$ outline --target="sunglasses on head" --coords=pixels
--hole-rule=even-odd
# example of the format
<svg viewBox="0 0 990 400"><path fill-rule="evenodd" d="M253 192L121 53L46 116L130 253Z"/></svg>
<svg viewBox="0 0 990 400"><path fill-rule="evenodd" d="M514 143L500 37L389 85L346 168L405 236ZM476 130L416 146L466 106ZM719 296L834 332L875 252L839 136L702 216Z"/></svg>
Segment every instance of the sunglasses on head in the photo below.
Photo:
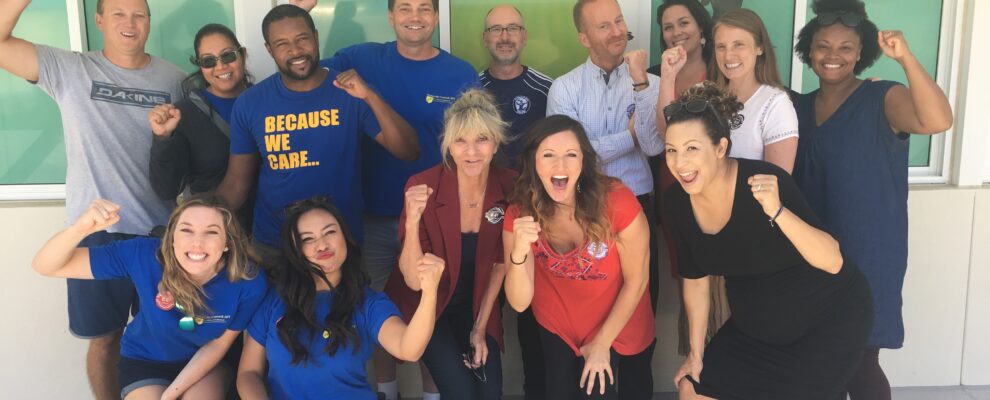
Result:
<svg viewBox="0 0 990 400"><path fill-rule="evenodd" d="M672 116L684 110L686 110L693 114L699 114L711 107L715 111L709 100L705 98L699 98L684 102L674 102L664 108L663 113L666 120L669 121Z"/></svg>
<svg viewBox="0 0 990 400"><path fill-rule="evenodd" d="M853 28L857 27L863 21L865 17L861 14L844 11L840 11L836 12L826 12L818 14L817 18L819 23L823 26L829 26L837 22L837 21L848 27Z"/></svg>
<svg viewBox="0 0 990 400"><path fill-rule="evenodd" d="M202 68L214 68L219 62L223 62L225 64L229 64L237 60L240 52L242 48L231 50L229 50L222 53L218 56L204 56L197 59L191 55L190 62Z"/></svg>

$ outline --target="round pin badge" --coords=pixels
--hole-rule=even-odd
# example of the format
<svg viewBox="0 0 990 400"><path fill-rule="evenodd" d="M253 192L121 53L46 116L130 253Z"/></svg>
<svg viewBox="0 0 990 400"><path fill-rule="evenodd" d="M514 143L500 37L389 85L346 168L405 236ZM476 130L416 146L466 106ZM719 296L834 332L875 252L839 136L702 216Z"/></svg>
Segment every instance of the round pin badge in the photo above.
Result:
<svg viewBox="0 0 990 400"><path fill-rule="evenodd" d="M593 242L588 245L587 250L588 255L598 260L602 260L607 256L608 252L608 246L603 242Z"/></svg>
<svg viewBox="0 0 990 400"><path fill-rule="evenodd" d="M164 294L160 292L156 295L155 300L156 306L164 311L168 311L172 310L175 306L175 302L173 297L170 292L166 291Z"/></svg>
<svg viewBox="0 0 990 400"><path fill-rule="evenodd" d="M496 224L501 223L504 217L505 211L501 206L495 206L490 209L486 211L484 215L487 221L492 224Z"/></svg>

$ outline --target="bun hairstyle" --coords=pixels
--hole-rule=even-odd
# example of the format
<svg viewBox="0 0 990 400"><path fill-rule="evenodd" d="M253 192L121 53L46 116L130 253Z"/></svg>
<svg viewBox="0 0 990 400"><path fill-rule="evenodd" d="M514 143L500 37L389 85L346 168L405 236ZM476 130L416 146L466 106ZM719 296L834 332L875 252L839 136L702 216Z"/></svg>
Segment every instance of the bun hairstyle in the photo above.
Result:
<svg viewBox="0 0 990 400"><path fill-rule="evenodd" d="M858 75L874 64L881 54L881 50L877 41L878 27L869 19L865 9L865 3L860 0L815 0L811 8L817 17L807 23L800 31L794 49L803 63L810 66L811 47L815 35L823 28L836 24L844 24L840 19L829 25L822 25L818 16L826 13L849 14L855 15L863 19L854 27L847 27L856 33L862 46L859 59L854 67L854 74Z"/></svg>
<svg viewBox="0 0 990 400"><path fill-rule="evenodd" d="M731 149L731 130L739 127L743 121L743 116L738 113L744 108L732 91L720 89L720 86L710 81L705 81L692 86L668 106L665 110L673 110L672 114L666 115L668 127L680 123L691 121L701 121L704 125L707 133L713 144L718 144L723 137L728 140L727 154ZM706 105L704 110L697 112L692 112L688 104L699 100L706 101L710 106Z"/></svg>

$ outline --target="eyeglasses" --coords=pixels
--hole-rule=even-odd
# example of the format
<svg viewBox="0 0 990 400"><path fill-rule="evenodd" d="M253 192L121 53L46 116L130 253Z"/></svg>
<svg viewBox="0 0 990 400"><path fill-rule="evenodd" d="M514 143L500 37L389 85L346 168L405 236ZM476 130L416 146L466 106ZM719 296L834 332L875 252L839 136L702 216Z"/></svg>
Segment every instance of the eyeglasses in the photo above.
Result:
<svg viewBox="0 0 990 400"><path fill-rule="evenodd" d="M176 304L175 307L185 315L181 318L180 318L178 322L178 326L182 331L191 332L195 330L197 323L196 318L193 317L185 313L185 309L181 304Z"/></svg>
<svg viewBox="0 0 990 400"><path fill-rule="evenodd" d="M496 36L500 36L503 32L507 32L510 36L514 36L519 34L526 29L522 26L511 24L507 26L503 26L497 25L484 29L486 33Z"/></svg>
<svg viewBox="0 0 990 400"><path fill-rule="evenodd" d="M840 11L836 12L826 12L822 13L817 16L818 22L823 26L829 26L839 21L844 25L851 28L857 27L865 18L863 15L846 11Z"/></svg>
<svg viewBox="0 0 990 400"><path fill-rule="evenodd" d="M225 64L229 64L237 60L240 52L244 48L239 48L232 50L226 51L217 56L206 56L198 58L198 59L193 56L190 57L190 62L202 68L213 68L220 62Z"/></svg>

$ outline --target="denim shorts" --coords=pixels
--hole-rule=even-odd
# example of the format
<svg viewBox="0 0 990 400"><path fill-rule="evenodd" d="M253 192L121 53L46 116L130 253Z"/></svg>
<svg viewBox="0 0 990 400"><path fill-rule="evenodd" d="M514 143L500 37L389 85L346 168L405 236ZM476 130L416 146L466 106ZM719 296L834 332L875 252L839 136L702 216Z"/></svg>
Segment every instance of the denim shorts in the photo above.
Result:
<svg viewBox="0 0 990 400"><path fill-rule="evenodd" d="M390 275L397 265L399 255L401 251L401 244L398 237L398 231L399 217L365 214L363 218L364 236L364 243L362 251L362 263L365 270L371 279L370 286L373 290L382 291Z"/></svg>
<svg viewBox="0 0 990 400"><path fill-rule="evenodd" d="M133 283L129 279L93 280L67 279L69 327L70 331L74 336L84 339L92 339L104 336L124 328L130 316L137 313L138 299ZM137 237L134 235L101 231L87 236L77 247L96 247Z"/></svg>

